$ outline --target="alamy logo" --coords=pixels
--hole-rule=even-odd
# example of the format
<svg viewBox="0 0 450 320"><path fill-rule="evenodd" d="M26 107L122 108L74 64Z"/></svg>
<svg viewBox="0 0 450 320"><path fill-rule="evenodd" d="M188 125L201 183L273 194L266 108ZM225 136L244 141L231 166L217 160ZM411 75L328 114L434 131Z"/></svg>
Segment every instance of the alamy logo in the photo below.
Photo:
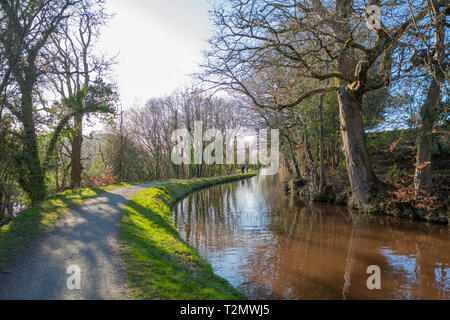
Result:
<svg viewBox="0 0 450 320"><path fill-rule="evenodd" d="M367 274L371 274L367 281L367 288L370 290L381 290L381 270L379 266L376 265L372 265L367 268Z"/></svg>
<svg viewBox="0 0 450 320"><path fill-rule="evenodd" d="M381 8L375 5L371 5L366 8L366 12L365 15L367 22L367 24L368 28L376 32L377 30L381 29Z"/></svg>
<svg viewBox="0 0 450 320"><path fill-rule="evenodd" d="M175 145L172 151L171 157L174 164L179 165L183 164L188 165L194 164L199 165L204 163L208 165L217 164L225 164L224 153L224 148L226 151L226 164L231 165L237 164L242 165L247 164L256 165L260 164L267 167L261 174L266 175L274 175L278 173L280 165L279 162L280 157L279 146L279 130L270 130L270 140L268 130L264 129L257 132L253 130L246 131L233 129L226 130L225 135L219 129L211 129L203 131L204 126L202 121L198 121L194 123L194 130L192 134L188 129L179 129L173 132L172 139ZM210 143L204 148L205 143ZM248 151L248 163L247 160L247 149ZM237 152L237 160L235 156Z"/></svg>
<svg viewBox="0 0 450 320"><path fill-rule="evenodd" d="M72 265L67 268L66 273L71 276L69 276L66 283L69 290L81 290L81 268L76 265Z"/></svg>

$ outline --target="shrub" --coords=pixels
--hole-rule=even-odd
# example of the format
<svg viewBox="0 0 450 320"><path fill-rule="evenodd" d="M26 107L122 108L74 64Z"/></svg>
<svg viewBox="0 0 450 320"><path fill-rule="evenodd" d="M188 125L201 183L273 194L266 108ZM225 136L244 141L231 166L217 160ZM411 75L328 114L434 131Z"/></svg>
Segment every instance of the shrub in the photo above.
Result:
<svg viewBox="0 0 450 320"><path fill-rule="evenodd" d="M397 167L397 164L393 164L388 170L386 174L386 178L387 182L394 184L402 181L402 179L407 179L408 175L408 173L406 169L404 169L402 170Z"/></svg>
<svg viewBox="0 0 450 320"><path fill-rule="evenodd" d="M98 187L104 187L110 185L116 184L118 182L116 177L114 177L111 171L106 171L99 176L101 177L96 176L92 176L91 175L90 180L93 186Z"/></svg>
<svg viewBox="0 0 450 320"><path fill-rule="evenodd" d="M410 208L422 210L429 214L433 213L444 206L443 202L437 197L431 195L425 191L420 191L416 193L413 183L409 183L404 177L401 182L394 185L395 189L394 191L390 192L390 196L387 202L387 209L389 210Z"/></svg>

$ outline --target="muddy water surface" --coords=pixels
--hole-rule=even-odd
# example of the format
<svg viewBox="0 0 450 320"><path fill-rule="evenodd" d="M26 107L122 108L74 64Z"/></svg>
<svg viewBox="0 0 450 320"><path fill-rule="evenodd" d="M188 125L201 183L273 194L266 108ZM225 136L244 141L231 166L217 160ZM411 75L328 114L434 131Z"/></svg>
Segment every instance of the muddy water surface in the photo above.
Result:
<svg viewBox="0 0 450 320"><path fill-rule="evenodd" d="M248 180L218 186L198 192L179 202L174 211L174 220L182 237L199 251L200 255L210 262L216 274L225 278L234 286L244 292L249 299L450 299L450 235L448 227L386 217L370 217L353 212L344 207L317 205L309 206L286 195L282 180L277 176L267 177L259 176ZM367 285L367 267L377 265L381 270L381 290L368 290Z"/></svg>

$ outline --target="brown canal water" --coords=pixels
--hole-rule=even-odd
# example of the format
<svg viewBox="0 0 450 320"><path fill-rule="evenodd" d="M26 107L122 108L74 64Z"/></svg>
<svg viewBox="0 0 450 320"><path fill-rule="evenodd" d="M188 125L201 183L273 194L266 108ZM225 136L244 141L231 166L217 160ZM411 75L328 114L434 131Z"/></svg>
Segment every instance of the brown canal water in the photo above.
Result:
<svg viewBox="0 0 450 320"><path fill-rule="evenodd" d="M213 187L193 194L178 203L174 210L174 221L182 237L198 250L199 254L212 265L215 273L226 279L235 287L244 292L249 299L450 299L450 234L449 227L389 217L376 217L360 214L343 207L320 205L308 205L285 194L283 182L278 176L259 176L248 180ZM367 281L371 274L367 274L367 268L373 265L379 266L381 271L381 290L368 290Z"/></svg>

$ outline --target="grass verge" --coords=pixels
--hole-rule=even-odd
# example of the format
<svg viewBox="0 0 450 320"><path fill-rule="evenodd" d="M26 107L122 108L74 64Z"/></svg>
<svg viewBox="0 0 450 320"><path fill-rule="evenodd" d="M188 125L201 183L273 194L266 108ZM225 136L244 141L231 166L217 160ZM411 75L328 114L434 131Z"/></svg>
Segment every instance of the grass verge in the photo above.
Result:
<svg viewBox="0 0 450 320"><path fill-rule="evenodd" d="M21 252L37 237L47 230L65 213L89 199L95 196L119 187L127 186L128 184L123 183L101 188L91 188L71 190L55 195L44 201L38 206L25 211L17 218L13 220L0 229L0 268L5 267L16 256Z"/></svg>
<svg viewBox="0 0 450 320"><path fill-rule="evenodd" d="M214 274L211 266L199 256L196 250L183 241L172 222L171 211L177 200L198 189L221 183L229 182L251 177L256 174L250 174L225 177L209 178L184 182L176 182L172 184L150 188L137 194L129 200L125 208L120 227L121 255L123 263L127 271L130 291L132 299L141 300L216 300L245 299L244 295L234 288L224 279Z"/></svg>

